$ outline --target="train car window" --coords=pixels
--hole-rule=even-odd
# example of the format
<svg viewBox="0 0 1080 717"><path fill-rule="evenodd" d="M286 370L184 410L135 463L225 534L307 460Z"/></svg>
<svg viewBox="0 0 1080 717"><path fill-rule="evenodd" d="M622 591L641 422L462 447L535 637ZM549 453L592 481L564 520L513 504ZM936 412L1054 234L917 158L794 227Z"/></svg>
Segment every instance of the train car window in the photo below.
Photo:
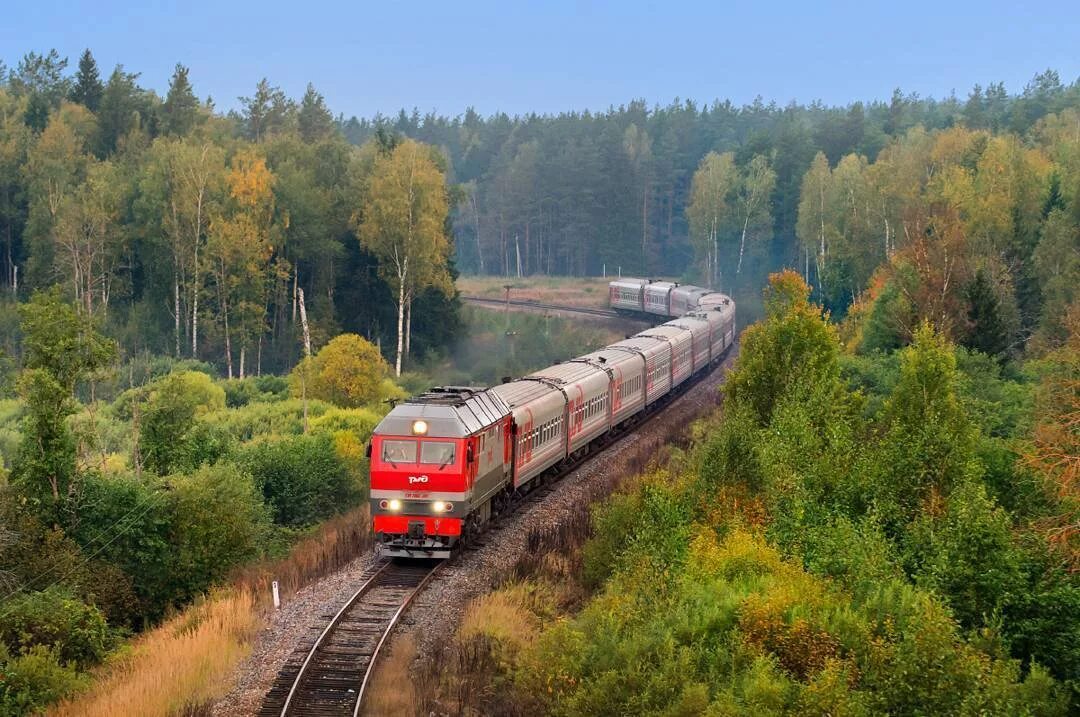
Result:
<svg viewBox="0 0 1080 717"><path fill-rule="evenodd" d="M414 440L384 440L382 443L382 459L385 462L396 463L416 463L417 453L417 442Z"/></svg>
<svg viewBox="0 0 1080 717"><path fill-rule="evenodd" d="M454 462L456 455L455 444L451 442L439 441L423 441L421 444L421 463L425 464L446 465Z"/></svg>

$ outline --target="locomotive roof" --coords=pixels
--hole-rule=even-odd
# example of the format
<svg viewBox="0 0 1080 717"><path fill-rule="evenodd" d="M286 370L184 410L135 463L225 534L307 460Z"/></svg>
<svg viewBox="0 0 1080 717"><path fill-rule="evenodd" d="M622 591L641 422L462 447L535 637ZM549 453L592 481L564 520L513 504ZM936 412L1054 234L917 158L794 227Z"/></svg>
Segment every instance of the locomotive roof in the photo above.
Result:
<svg viewBox="0 0 1080 717"><path fill-rule="evenodd" d="M393 408L375 429L375 433L390 435L412 435L413 422L421 418L428 424L427 437L464 437L491 425L511 411L501 397L489 390L477 387L437 387L409 399Z"/></svg>

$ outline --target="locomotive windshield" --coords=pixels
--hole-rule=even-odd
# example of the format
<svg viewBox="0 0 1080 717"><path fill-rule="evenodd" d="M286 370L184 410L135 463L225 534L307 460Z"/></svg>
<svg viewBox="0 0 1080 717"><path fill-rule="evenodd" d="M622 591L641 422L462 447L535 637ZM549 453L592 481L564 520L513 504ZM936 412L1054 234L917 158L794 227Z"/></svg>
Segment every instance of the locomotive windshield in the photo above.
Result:
<svg viewBox="0 0 1080 717"><path fill-rule="evenodd" d="M452 463L455 459L455 444L451 442L437 441L425 441L421 443L421 463L428 464L433 464L444 466Z"/></svg>
<svg viewBox="0 0 1080 717"><path fill-rule="evenodd" d="M417 442L414 440L384 440L382 443L382 461L392 463L416 463L417 451Z"/></svg>

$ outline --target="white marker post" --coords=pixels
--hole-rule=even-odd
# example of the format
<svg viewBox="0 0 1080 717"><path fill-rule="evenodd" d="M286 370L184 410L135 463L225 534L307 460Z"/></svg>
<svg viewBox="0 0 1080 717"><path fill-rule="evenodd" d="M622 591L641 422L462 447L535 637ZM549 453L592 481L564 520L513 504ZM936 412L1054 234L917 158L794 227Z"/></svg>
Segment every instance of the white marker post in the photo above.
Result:
<svg viewBox="0 0 1080 717"><path fill-rule="evenodd" d="M279 586L276 580L272 582L272 589L273 601L275 609L280 609L280 605Z"/></svg>

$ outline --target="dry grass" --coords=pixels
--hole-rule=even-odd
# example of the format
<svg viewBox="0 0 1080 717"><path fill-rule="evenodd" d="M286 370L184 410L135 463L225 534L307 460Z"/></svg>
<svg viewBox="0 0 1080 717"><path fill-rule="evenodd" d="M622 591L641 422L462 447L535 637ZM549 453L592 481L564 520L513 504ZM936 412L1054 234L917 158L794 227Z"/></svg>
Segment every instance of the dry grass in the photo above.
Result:
<svg viewBox="0 0 1080 717"><path fill-rule="evenodd" d="M261 621L250 593L231 591L213 596L203 603L192 607L137 640L129 652L110 664L103 678L88 692L71 701L62 703L48 713L59 717L114 717L118 715L167 715L192 712L221 695L233 668L248 651L251 638Z"/></svg>
<svg viewBox="0 0 1080 717"><path fill-rule="evenodd" d="M284 559L259 563L238 573L230 589L210 596L137 639L129 651L100 670L93 688L49 711L58 717L137 715L147 717L182 715L189 717L207 713L207 707L231 687L235 667L249 652L251 641L272 608L271 582L277 579L283 602L305 585L340 568L372 547L367 504L324 523L314 535L299 542Z"/></svg>
<svg viewBox="0 0 1080 717"><path fill-rule="evenodd" d="M271 601L271 583L277 579L282 601L286 601L304 586L341 568L359 555L370 550L374 544L370 526L370 507L366 504L324 522L315 534L302 540L294 546L286 557L279 560L262 562L244 569L236 575L235 584L257 595L259 604L264 607Z"/></svg>
<svg viewBox="0 0 1080 717"><path fill-rule="evenodd" d="M371 716L394 715L412 715L420 713L411 667L417 655L416 643L412 635L407 634L393 641L389 653L378 665L364 703L364 714Z"/></svg>

